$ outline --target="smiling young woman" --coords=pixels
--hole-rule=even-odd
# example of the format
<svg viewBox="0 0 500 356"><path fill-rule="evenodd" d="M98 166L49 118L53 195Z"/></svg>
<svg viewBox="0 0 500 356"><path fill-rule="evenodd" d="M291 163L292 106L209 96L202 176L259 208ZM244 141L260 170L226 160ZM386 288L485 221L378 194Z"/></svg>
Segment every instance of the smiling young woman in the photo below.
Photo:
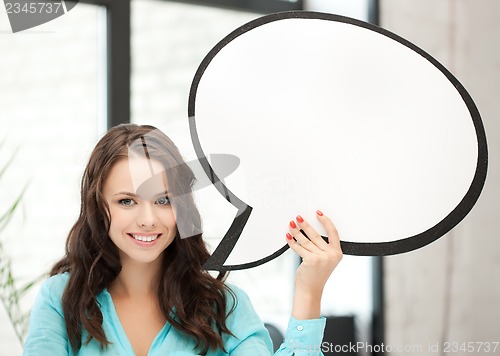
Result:
<svg viewBox="0 0 500 356"><path fill-rule="evenodd" d="M68 235L65 255L52 269L51 276L43 285L31 313L29 331L24 350L25 355L53 354L58 355L186 355L193 354L216 355L272 355L272 344L268 332L254 310L246 294L240 288L224 284L225 271L215 278L201 267L210 256L201 235L201 219L190 191L195 177L183 160L177 148L167 136L153 127L128 124L114 127L99 141L90 158L82 179L81 207L80 216ZM300 350L307 350L307 355L319 355L325 320L320 317L320 304L324 284L342 257L338 235L332 222L319 211L316 216L328 232L329 244L300 216L290 222L286 242L304 259L296 273L293 308L284 342L276 353L283 355L301 354ZM301 233L301 228L309 238Z"/></svg>
<svg viewBox="0 0 500 356"><path fill-rule="evenodd" d="M120 160L114 164L105 182L103 189L103 194L110 211L111 221L108 236L118 248L122 265L131 261L147 263L159 262L158 257L172 242L176 234L176 224L173 210L167 195L166 173L161 163L155 160L149 160L136 156ZM137 195L132 176L142 184L149 184L151 189L157 192L150 196ZM151 177L150 166L155 174L160 174L162 179L149 181Z"/></svg>

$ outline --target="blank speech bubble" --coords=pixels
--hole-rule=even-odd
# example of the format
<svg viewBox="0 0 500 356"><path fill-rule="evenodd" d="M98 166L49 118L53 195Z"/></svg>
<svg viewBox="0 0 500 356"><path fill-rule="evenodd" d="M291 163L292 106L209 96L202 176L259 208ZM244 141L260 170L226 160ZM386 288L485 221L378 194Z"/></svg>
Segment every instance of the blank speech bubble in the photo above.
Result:
<svg viewBox="0 0 500 356"><path fill-rule="evenodd" d="M469 94L453 75L431 56L410 42L388 31L361 21L335 15L301 11L268 15L241 26L216 45L199 66L191 87L188 111L193 145L205 172L210 175L218 190L237 210L233 223L205 267L217 270L243 269L259 265L276 257L287 249L284 238L289 221L299 213L312 223L320 233L325 234L314 213L318 208L330 216L338 228L344 253L352 255L387 255L403 253L425 246L442 236L462 220L477 201L485 181L487 168L487 149L485 133L478 110ZM224 152L240 157L239 181L217 182L217 170L205 158L205 152Z"/></svg>

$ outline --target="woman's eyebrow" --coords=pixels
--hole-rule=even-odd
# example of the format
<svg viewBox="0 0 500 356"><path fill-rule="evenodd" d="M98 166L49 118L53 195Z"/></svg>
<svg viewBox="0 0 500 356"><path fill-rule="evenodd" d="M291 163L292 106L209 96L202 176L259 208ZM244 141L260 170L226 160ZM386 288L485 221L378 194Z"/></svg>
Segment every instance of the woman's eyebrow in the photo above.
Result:
<svg viewBox="0 0 500 356"><path fill-rule="evenodd" d="M134 197L138 196L137 195L133 193L122 191L124 192L119 192L113 195L116 195L114 196L119 195L124 195Z"/></svg>
<svg viewBox="0 0 500 356"><path fill-rule="evenodd" d="M137 197L137 194L129 192L122 191L115 194L113 195L124 195L133 197ZM168 196L168 192L166 191L162 192L161 192L151 195L155 197L160 196Z"/></svg>

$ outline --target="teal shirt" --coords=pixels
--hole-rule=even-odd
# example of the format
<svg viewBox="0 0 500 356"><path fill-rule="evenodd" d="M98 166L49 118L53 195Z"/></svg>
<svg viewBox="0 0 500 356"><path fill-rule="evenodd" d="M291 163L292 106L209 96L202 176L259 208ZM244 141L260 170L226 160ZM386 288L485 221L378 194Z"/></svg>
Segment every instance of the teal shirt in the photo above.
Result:
<svg viewBox="0 0 500 356"><path fill-rule="evenodd" d="M66 331L61 301L61 297L69 277L67 273L53 276L43 283L30 315L29 331L24 348L23 356L40 355L76 355L80 356L101 355L134 355L133 349L120 323L110 294L105 288L97 297L103 316L103 328L107 338L111 343L106 350L102 351L98 342L94 339L87 345L83 344L80 350L76 354L72 352ZM227 354L221 350L212 350L206 355L213 356L228 355L237 356L272 355L272 344L268 331L256 313L246 293L238 287L230 285L237 298L236 309L227 317L226 324L235 336L223 334L223 341ZM325 318L309 320L298 320L290 318L284 341L275 355L302 355L306 356L321 355L320 348L326 322ZM194 339L178 331L167 322L155 338L148 352L148 356L173 355L184 356L196 354ZM87 335L84 331L82 340L86 339ZM231 297L228 293L229 302Z"/></svg>

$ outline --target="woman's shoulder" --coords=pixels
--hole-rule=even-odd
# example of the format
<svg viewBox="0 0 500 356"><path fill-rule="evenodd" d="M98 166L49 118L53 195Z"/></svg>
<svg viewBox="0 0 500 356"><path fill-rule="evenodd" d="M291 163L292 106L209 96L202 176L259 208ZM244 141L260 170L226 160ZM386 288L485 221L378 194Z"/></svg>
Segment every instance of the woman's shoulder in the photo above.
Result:
<svg viewBox="0 0 500 356"><path fill-rule="evenodd" d="M237 299L240 297L244 297L248 298L248 296L247 294L242 288L235 285L231 283L225 283L226 289L226 296L229 298L234 299L236 298Z"/></svg>
<svg viewBox="0 0 500 356"><path fill-rule="evenodd" d="M242 288L230 283L225 283L226 287L226 294L228 309L236 308L243 309L253 308L251 301L247 293Z"/></svg>
<svg viewBox="0 0 500 356"><path fill-rule="evenodd" d="M48 311L56 311L61 317L63 314L62 301L62 297L69 278L69 273L62 273L51 276L42 283L39 290L31 311L32 316L29 320L37 320L39 321L47 317L44 313Z"/></svg>
<svg viewBox="0 0 500 356"><path fill-rule="evenodd" d="M51 276L43 282L40 291L41 296L52 299L60 300L67 284L69 279L69 272L57 274Z"/></svg>
<svg viewBox="0 0 500 356"><path fill-rule="evenodd" d="M46 280L45 280L43 284L52 289L58 290L59 289L64 289L68 281L70 276L69 272L65 272L63 273L59 273L51 276Z"/></svg>

